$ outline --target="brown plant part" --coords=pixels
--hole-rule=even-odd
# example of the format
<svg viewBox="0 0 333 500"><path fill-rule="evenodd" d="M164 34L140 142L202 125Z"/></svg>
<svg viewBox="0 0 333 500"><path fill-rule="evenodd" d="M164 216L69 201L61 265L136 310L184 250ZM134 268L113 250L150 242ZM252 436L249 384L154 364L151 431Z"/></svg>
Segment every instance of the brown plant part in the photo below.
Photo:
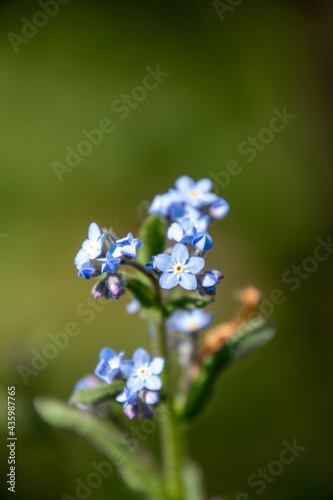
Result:
<svg viewBox="0 0 333 500"><path fill-rule="evenodd" d="M191 374L191 378L195 378L205 358L219 350L238 330L241 325L247 321L258 311L258 307L261 297L260 291L254 287L248 287L238 291L236 294L236 300L241 303L241 309L236 317L226 322L221 323L210 330L206 335L203 341L203 343L197 355L196 359L192 365L190 370Z"/></svg>

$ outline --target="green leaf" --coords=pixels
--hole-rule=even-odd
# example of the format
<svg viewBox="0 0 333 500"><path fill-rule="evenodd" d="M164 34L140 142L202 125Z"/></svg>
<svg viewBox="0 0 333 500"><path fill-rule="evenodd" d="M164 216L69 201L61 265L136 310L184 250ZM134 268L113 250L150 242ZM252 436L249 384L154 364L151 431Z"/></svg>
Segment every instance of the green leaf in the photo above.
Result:
<svg viewBox="0 0 333 500"><path fill-rule="evenodd" d="M182 309L189 310L195 308L202 308L206 307L215 301L214 297L209 297L205 298L195 295L190 295L188 296L184 296L169 302L164 308L165 316L169 316L174 310L178 309Z"/></svg>
<svg viewBox="0 0 333 500"><path fill-rule="evenodd" d="M129 432L121 432L114 424L109 421L102 420L85 412L69 406L62 401L50 398L39 397L35 399L35 407L37 411L45 421L54 426L59 428L73 431L82 436L89 441L98 449L108 457L118 470L124 481L131 489L137 493L144 493L148 500L165 500L166 498L163 492L162 483L161 479L149 456L141 449L131 450L129 443L129 437L132 437ZM133 439L130 444L133 445Z"/></svg>
<svg viewBox="0 0 333 500"><path fill-rule="evenodd" d="M183 482L185 490L184 493L184 500L206 500L207 496L205 494L203 486L203 475L201 470L195 463L191 461L187 461L184 465L183 470Z"/></svg>
<svg viewBox="0 0 333 500"><path fill-rule="evenodd" d="M156 307L156 302L155 297L150 287L137 278L129 278L127 281L127 287L132 293L140 302L143 307L147 308Z"/></svg>
<svg viewBox="0 0 333 500"><path fill-rule="evenodd" d="M120 380L115 380L110 384L103 384L98 387L82 389L72 394L69 403L72 404L79 403L86 406L93 406L104 401L109 399L118 394L124 389L125 382Z"/></svg>
<svg viewBox="0 0 333 500"><path fill-rule="evenodd" d="M141 226L138 237L144 244L138 252L138 260L141 264L145 264L150 261L151 261L152 257L163 252L164 251L165 239L162 221L158 216L153 215L148 217Z"/></svg>
<svg viewBox="0 0 333 500"><path fill-rule="evenodd" d="M270 324L260 317L245 322L231 338L215 353L209 356L205 359L198 376L192 385L184 412L183 417L189 419L194 417L200 412L211 395L215 383L220 373L229 365L237 361L255 349L267 343L274 335L276 330L274 325Z"/></svg>

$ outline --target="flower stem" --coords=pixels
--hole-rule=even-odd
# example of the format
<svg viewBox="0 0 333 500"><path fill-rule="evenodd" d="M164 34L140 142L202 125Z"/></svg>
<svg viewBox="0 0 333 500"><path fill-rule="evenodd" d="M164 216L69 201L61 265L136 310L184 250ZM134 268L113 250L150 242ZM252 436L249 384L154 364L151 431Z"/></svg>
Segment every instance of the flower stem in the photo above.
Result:
<svg viewBox="0 0 333 500"><path fill-rule="evenodd" d="M171 375L169 353L166 338L164 323L162 318L159 324L159 348L160 354L165 358L165 369L163 373L163 383L165 391L168 396L165 404L163 408L163 417L160 421L162 454L165 483L165 489L170 500L183 500L182 474L183 462L182 458L181 431L179 424L176 419L174 413L171 394Z"/></svg>

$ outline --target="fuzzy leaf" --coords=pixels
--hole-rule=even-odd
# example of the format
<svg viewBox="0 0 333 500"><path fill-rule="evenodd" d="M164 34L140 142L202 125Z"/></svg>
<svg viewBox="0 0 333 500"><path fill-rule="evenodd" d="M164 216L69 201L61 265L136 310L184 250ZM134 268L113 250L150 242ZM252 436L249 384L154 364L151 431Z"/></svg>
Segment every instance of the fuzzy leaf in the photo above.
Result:
<svg viewBox="0 0 333 500"><path fill-rule="evenodd" d="M165 240L162 221L159 217L154 215L148 217L141 226L138 237L144 244L138 253L138 261L143 265L150 261L151 261L152 257L158 254L163 253L164 250Z"/></svg>
<svg viewBox="0 0 333 500"><path fill-rule="evenodd" d="M174 310L179 309L190 310L194 308L204 308L211 304L215 300L214 297L210 297L204 298L199 296L193 295L185 296L169 302L164 308L165 316L171 315Z"/></svg>
<svg viewBox="0 0 333 500"><path fill-rule="evenodd" d="M129 278L127 281L127 287L131 292L140 302L143 307L148 308L155 307L156 303L154 295L150 287L137 278Z"/></svg>
<svg viewBox="0 0 333 500"><path fill-rule="evenodd" d="M222 370L232 363L237 361L255 349L267 343L275 334L275 326L262 319L253 319L243 324L232 337L215 353L207 357L204 361L198 376L193 383L191 388L183 416L188 419L195 417L200 412L211 395L215 383Z"/></svg>
<svg viewBox="0 0 333 500"><path fill-rule="evenodd" d="M65 403L59 400L42 397L37 397L34 402L36 410L45 421L54 426L63 429L73 431L82 436L89 441L98 449L108 457L111 462L115 465L127 486L137 493L143 493L148 500L165 500L161 479L149 456L141 450L139 457L138 455L139 449L134 453L128 445L126 445L127 433L121 432L114 424L109 421L102 420L85 412L69 406Z"/></svg>
<svg viewBox="0 0 333 500"><path fill-rule="evenodd" d="M120 380L115 380L110 384L103 384L98 387L90 388L83 389L73 393L69 401L70 405L71 404L79 403L86 406L93 406L104 401L109 399L120 393L123 389L125 385L125 382Z"/></svg>

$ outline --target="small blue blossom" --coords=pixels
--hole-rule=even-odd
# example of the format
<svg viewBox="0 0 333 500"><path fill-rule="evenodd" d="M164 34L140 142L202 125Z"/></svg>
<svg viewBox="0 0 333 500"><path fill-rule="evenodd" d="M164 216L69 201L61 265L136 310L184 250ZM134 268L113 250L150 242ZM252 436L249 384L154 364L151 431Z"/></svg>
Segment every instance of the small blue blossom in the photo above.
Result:
<svg viewBox="0 0 333 500"><path fill-rule="evenodd" d="M224 277L220 270L213 270L211 271L206 273L201 282L201 285L209 290L212 290L216 285L220 283L220 280Z"/></svg>
<svg viewBox="0 0 333 500"><path fill-rule="evenodd" d="M109 348L105 348L100 352L99 359L99 363L95 370L95 374L106 383L110 384L115 376L119 373L120 366L125 352L121 352L118 356L114 351Z"/></svg>
<svg viewBox="0 0 333 500"><path fill-rule="evenodd" d="M139 391L144 388L154 391L159 390L163 383L158 375L162 372L164 365L164 359L160 357L156 357L151 360L149 354L144 349L140 348L134 352L132 361L123 361L120 366L120 369L125 376L128 377L127 384L128 389L133 392Z"/></svg>
<svg viewBox="0 0 333 500"><path fill-rule="evenodd" d="M230 208L228 203L224 200L224 199L220 198L218 200L213 203L209 209L209 213L212 218L215 219L221 219L225 217L229 211Z"/></svg>
<svg viewBox="0 0 333 500"><path fill-rule="evenodd" d="M83 263L78 267L78 275L79 277L83 277L88 280L90 279L95 272L95 268L94 267L91 263L92 262L88 261Z"/></svg>
<svg viewBox="0 0 333 500"><path fill-rule="evenodd" d="M186 218L178 222L172 223L168 229L167 234L168 238L173 240L179 243L192 243L193 240L197 233L197 231L193 223L190 218Z"/></svg>
<svg viewBox="0 0 333 500"><path fill-rule="evenodd" d="M206 232L207 233L198 233L193 240L192 245L197 249L202 252L204 252L210 250L213 246L214 245L213 240L210 235Z"/></svg>
<svg viewBox="0 0 333 500"><path fill-rule="evenodd" d="M174 203L181 201L182 196L174 190L170 190L166 193L161 195L160 194L155 196L149 208L148 213L152 215L160 215L168 218L171 209Z"/></svg>
<svg viewBox="0 0 333 500"><path fill-rule="evenodd" d="M181 176L175 183L176 190L181 196L183 201L195 207L201 208L200 207L214 203L219 197L215 194L210 192L212 188L212 181L209 179L202 179L197 182L193 181L190 177L186 176Z"/></svg>
<svg viewBox="0 0 333 500"><path fill-rule="evenodd" d="M128 303L126 307L126 311L130 314L134 314L140 311L141 305L140 301L137 299L133 299L132 301Z"/></svg>
<svg viewBox="0 0 333 500"><path fill-rule="evenodd" d="M147 262L144 267L147 272L149 272L155 269L155 256L153 256L151 261Z"/></svg>
<svg viewBox="0 0 333 500"><path fill-rule="evenodd" d="M78 380L73 389L73 393L88 388L93 388L98 387L102 384L100 380L95 375L91 374L89 374Z"/></svg>
<svg viewBox="0 0 333 500"><path fill-rule="evenodd" d="M128 233L127 237L120 239L116 240L116 243L109 250L114 258L117 258L123 256L136 257L136 253L137 249L143 245L142 241L137 238L133 237L132 233Z"/></svg>
<svg viewBox="0 0 333 500"><path fill-rule="evenodd" d="M116 401L119 402L123 403L123 407L124 409L130 404L136 405L137 403L137 392L133 392L125 388L120 394L115 397Z"/></svg>
<svg viewBox="0 0 333 500"><path fill-rule="evenodd" d="M98 259L102 264L101 272L103 273L105 272L116 273L117 271L118 266L121 261L121 259L120 258L116 258L113 256L112 249L114 247L110 247L112 248L109 248L106 254L106 256L107 257Z"/></svg>
<svg viewBox="0 0 333 500"><path fill-rule="evenodd" d="M159 280L160 286L165 289L169 289L172 288L178 284L188 290L195 290L197 287L197 280L194 273L198 272L204 267L205 263L204 259L201 257L189 257L189 254L186 245L177 242L173 249L171 255L164 254L160 254L155 257L155 265L159 270L163 272Z"/></svg>
<svg viewBox="0 0 333 500"><path fill-rule="evenodd" d="M177 310L173 312L168 321L168 329L173 330L177 330L183 333L191 333L199 331L205 328L212 320L213 316L210 314L206 314L201 308L196 308L189 311Z"/></svg>
<svg viewBox="0 0 333 500"><path fill-rule="evenodd" d="M97 258L102 252L103 245L104 241L104 234L102 234L97 224L93 222L90 225L88 231L88 238L83 242L82 247L77 254L75 258L75 265L80 266L84 262Z"/></svg>
<svg viewBox="0 0 333 500"><path fill-rule="evenodd" d="M159 396L157 392L155 391L146 391L144 396L144 400L146 404L151 405L156 404L159 400Z"/></svg>
<svg viewBox="0 0 333 500"><path fill-rule="evenodd" d="M171 208L170 215L171 219L175 221L180 222L188 217L192 221L197 231L201 232L205 232L208 228L210 218L208 214L203 214L197 209L190 205L185 205L181 203L175 203Z"/></svg>

